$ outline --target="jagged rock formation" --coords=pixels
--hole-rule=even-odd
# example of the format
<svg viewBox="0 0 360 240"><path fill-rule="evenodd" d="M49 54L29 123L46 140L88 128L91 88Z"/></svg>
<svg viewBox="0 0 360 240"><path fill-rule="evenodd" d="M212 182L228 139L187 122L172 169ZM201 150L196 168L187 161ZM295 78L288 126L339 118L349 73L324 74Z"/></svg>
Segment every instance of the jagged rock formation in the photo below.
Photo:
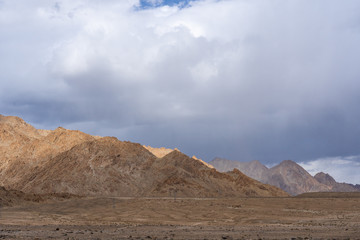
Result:
<svg viewBox="0 0 360 240"><path fill-rule="evenodd" d="M30 193L69 193L79 195L94 196L98 195L117 196L169 196L174 194L178 196L191 197L278 196L288 196L285 192L275 187L263 184L246 176L237 170L227 173L220 173L200 160L189 157L177 150L165 151L156 155L140 144L120 141L112 137L96 137L81 132L59 128L53 131L35 129L20 118L0 116L0 185Z"/></svg>
<svg viewBox="0 0 360 240"><path fill-rule="evenodd" d="M355 186L351 184L344 183L340 183L336 182L334 178L328 174L327 173L319 172L321 173L317 173L314 177L317 181L329 187L330 189L330 191L337 192L356 192L360 190Z"/></svg>
<svg viewBox="0 0 360 240"><path fill-rule="evenodd" d="M296 195L307 192L314 192L331 191L331 188L325 184L319 182L313 177L304 169L294 161L286 160L275 166L269 169L258 161L244 162L233 161L224 159L215 158L214 160L209 163L219 170L224 171L228 171L234 167L238 168L241 171L245 174L251 177L264 183L279 187L292 195Z"/></svg>

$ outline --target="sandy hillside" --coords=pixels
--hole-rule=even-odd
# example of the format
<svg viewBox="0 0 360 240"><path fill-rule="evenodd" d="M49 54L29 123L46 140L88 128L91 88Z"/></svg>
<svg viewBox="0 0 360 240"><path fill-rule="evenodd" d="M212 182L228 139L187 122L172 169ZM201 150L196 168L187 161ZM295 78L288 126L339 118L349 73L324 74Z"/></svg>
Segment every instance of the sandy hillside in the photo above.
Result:
<svg viewBox="0 0 360 240"><path fill-rule="evenodd" d="M38 130L17 117L10 117L0 116L0 136L2 140L0 147L0 185L4 186L9 189L15 189L30 193L44 194L49 193L68 193L85 196L110 196L133 197L155 196L162 197L175 195L186 197L224 197L247 196L288 196L285 192L275 187L261 183L246 176L238 171L226 173L221 173L196 157L189 157L177 150L162 149L146 148L140 144L126 141L120 141L113 137L96 137L81 132L59 128L52 130Z"/></svg>

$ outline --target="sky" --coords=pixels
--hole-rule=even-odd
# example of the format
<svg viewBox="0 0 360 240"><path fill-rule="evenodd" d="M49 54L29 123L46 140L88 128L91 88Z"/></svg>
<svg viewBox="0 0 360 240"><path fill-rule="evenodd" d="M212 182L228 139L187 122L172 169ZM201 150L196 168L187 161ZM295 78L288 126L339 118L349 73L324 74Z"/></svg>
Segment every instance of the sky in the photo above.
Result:
<svg viewBox="0 0 360 240"><path fill-rule="evenodd" d="M102 136L111 136L155 147L177 148L187 154L209 161L216 157L242 161L258 160L269 165L290 159L300 163L311 172L319 170L333 174L336 180L359 183L360 159L360 66L360 1L356 0L199 0L195 1L140 0L0 0L0 114L18 116L38 128L53 129L60 126Z"/></svg>

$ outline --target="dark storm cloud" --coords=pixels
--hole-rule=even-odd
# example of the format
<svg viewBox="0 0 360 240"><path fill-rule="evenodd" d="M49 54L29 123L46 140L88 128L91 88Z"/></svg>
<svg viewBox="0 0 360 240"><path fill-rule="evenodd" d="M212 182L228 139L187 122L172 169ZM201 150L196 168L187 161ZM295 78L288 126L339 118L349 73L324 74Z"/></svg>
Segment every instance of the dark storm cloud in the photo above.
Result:
<svg viewBox="0 0 360 240"><path fill-rule="evenodd" d="M1 73L0 105L3 114L19 115L39 127L54 128L59 125L101 135L114 135L124 140L131 140L154 146L177 147L189 155L194 154L206 160L218 156L240 160L258 159L268 163L289 159L301 161L332 156L354 156L359 154L360 130L357 123L360 113L358 106L360 98L359 87L360 71L358 66L360 55L360 3L356 1L236 1L196 1L186 8L170 6L134 10L140 1L105 1L100 4L96 1L79 0L75 1L4 1L0 8L0 63Z"/></svg>

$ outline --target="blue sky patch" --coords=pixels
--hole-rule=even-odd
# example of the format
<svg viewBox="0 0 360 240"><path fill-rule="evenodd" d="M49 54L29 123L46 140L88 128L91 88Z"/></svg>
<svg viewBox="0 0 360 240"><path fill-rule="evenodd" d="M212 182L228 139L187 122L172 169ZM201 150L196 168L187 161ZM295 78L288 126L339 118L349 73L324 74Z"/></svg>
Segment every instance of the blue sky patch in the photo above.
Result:
<svg viewBox="0 0 360 240"><path fill-rule="evenodd" d="M181 8L188 7L191 2L198 1L196 0L156 0L140 0L140 4L139 9L145 9L157 7L166 6L172 6L176 5L180 7Z"/></svg>

